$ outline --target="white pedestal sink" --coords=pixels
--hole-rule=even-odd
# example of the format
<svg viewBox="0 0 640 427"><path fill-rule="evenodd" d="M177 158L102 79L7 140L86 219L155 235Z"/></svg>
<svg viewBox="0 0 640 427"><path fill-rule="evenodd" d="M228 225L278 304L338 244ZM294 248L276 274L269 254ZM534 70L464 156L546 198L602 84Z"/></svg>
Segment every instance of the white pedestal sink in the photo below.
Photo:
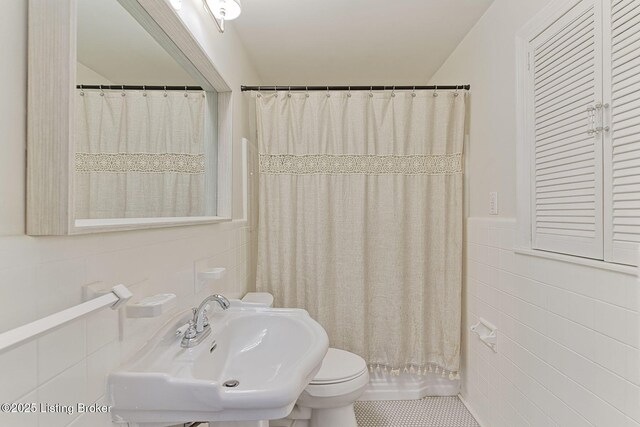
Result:
<svg viewBox="0 0 640 427"><path fill-rule="evenodd" d="M229 309L210 316L212 332L201 344L192 348L180 347L181 337L176 335L176 329L187 322L192 314L186 312L178 316L157 334L131 361L109 376L108 391L114 422L135 423L147 427L159 427L198 421L255 421L283 418L289 414L300 394L316 374L328 349L328 338L324 329L302 309L276 309L234 301Z"/></svg>

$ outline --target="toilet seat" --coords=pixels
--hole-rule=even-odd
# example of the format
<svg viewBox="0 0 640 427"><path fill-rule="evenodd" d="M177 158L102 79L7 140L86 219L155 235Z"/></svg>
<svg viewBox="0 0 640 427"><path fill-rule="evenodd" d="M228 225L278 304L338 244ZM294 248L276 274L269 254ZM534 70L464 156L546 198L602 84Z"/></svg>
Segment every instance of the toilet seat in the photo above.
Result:
<svg viewBox="0 0 640 427"><path fill-rule="evenodd" d="M359 396L362 392L362 389L369 383L369 377L366 362L361 357L349 352L342 350L330 348L327 353L320 369L314 378L305 389L301 396L300 400L306 402L306 406L315 407L319 402L313 402L313 398L336 398L341 399L354 393ZM321 405L327 404L322 402ZM312 401L308 401L310 397Z"/></svg>
<svg viewBox="0 0 640 427"><path fill-rule="evenodd" d="M343 350L333 348L329 348L324 358L320 369L309 385L327 385L347 382L360 376L367 371L366 361L359 356Z"/></svg>

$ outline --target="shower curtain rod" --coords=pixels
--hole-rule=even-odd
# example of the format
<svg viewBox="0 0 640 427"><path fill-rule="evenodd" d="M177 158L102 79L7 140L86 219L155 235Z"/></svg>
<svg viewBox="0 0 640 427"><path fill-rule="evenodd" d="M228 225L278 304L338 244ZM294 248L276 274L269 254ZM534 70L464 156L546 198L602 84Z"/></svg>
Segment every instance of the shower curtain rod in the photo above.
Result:
<svg viewBox="0 0 640 427"><path fill-rule="evenodd" d="M286 86L241 86L241 91L311 91L350 91L368 91L373 90L377 91L384 90L464 90L470 90L470 85L451 85L405 86L364 86L360 85L356 86Z"/></svg>
<svg viewBox="0 0 640 427"><path fill-rule="evenodd" d="M160 91L186 91L184 90L193 91L199 91L204 90L199 86L169 86L147 85L86 85L82 84L75 87L78 89L92 89L115 90L147 90L151 91L155 90Z"/></svg>

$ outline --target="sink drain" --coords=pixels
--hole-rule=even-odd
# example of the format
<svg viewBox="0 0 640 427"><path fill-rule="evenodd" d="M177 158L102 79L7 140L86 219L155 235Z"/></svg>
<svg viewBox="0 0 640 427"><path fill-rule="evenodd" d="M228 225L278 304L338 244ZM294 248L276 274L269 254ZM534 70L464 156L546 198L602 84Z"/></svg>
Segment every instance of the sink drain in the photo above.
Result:
<svg viewBox="0 0 640 427"><path fill-rule="evenodd" d="M229 388L233 388L238 386L239 385L239 381L237 380L228 380L223 383L223 386Z"/></svg>

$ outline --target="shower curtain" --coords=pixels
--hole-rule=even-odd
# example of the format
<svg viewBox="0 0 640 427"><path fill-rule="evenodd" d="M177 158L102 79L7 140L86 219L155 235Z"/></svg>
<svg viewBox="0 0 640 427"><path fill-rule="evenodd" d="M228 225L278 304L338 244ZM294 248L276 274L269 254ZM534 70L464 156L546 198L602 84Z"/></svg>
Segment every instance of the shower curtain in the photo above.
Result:
<svg viewBox="0 0 640 427"><path fill-rule="evenodd" d="M205 104L204 92L162 91L107 91L79 89L76 94L76 143L75 162L76 176L76 218L129 218L196 216L205 215L204 118Z"/></svg>
<svg viewBox="0 0 640 427"><path fill-rule="evenodd" d="M364 357L372 368L397 373L404 371L420 374L436 372L454 379L458 377L460 345L462 258L463 145L466 96L463 92L332 92L255 94L260 167L257 289L272 293L280 306L305 308L327 331L332 346L348 350Z"/></svg>

